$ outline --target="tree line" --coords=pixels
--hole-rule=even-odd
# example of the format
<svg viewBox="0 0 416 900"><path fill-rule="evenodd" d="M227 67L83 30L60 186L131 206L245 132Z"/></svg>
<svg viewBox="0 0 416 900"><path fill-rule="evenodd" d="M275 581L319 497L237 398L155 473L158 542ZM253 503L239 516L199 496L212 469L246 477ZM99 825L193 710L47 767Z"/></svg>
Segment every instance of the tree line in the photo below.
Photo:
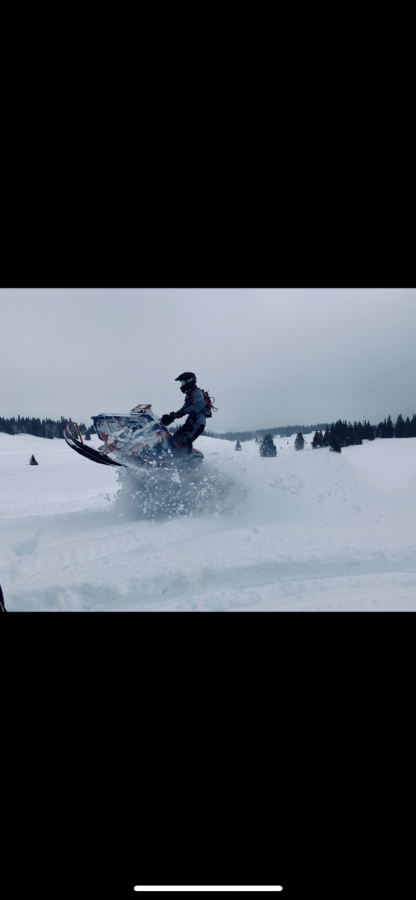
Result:
<svg viewBox="0 0 416 900"><path fill-rule="evenodd" d="M205 430L205 435L219 439L242 442L252 440L263 440L266 434L272 437L289 437L294 434L309 434L314 432L322 436L323 444L318 443L312 446L330 446L331 438L337 438L343 446L362 443L362 440L373 440L377 438L394 438L416 437L416 414L405 419L400 413L394 425L390 415L377 425L373 425L368 421L351 423L341 419L334 423L320 423L309 426L289 426L241 432L216 433L209 430Z"/></svg>
<svg viewBox="0 0 416 900"><path fill-rule="evenodd" d="M364 419L364 423L358 422L353 423L340 420L326 427L325 432L318 430L315 433L312 443L312 448L323 447L332 447L335 445L342 447L353 445L361 445L364 439L372 441L376 436L376 428Z"/></svg>
<svg viewBox="0 0 416 900"><path fill-rule="evenodd" d="M318 424L307 426L301 425L289 426L285 426L241 432L235 432L217 433L210 430L205 430L204 435L215 438L232 441L249 441L257 438L258 440L262 439L269 434L273 437L279 436L282 437L290 437L292 434L301 432L305 434L309 434L317 430L326 428L328 423L316 423Z"/></svg>
<svg viewBox="0 0 416 900"><path fill-rule="evenodd" d="M62 417L58 420L23 417L18 416L17 419L13 417L9 419L0 416L0 432L12 435L23 434L29 434L33 436L49 439L58 438L63 438L63 429L70 418L66 417ZM80 423L79 427L82 435L89 439L90 435L96 433L93 425L88 429L84 423Z"/></svg>
<svg viewBox="0 0 416 900"><path fill-rule="evenodd" d="M331 446L331 440L337 438L341 445L360 444L363 439L416 437L416 413L411 419L400 414L394 424L390 415L377 425L373 425L368 421L351 423L341 419L334 423L320 423L308 426L300 425L279 427L240 432L215 433L209 430L205 431L206 436L224 440L244 442L255 439L263 440L266 435L284 437L289 437L293 434L306 434L315 433L313 446ZM14 434L27 434L48 439L63 438L62 430L71 418L63 417L59 420L19 417L8 419L0 416L0 433ZM84 423L79 423L80 433L88 440L95 431L93 424L88 429ZM179 426L169 428L171 432L176 431Z"/></svg>
<svg viewBox="0 0 416 900"><path fill-rule="evenodd" d="M326 427L324 435L321 430L316 430L312 444L312 448L323 447L333 447L334 443L338 444L342 447L353 445L361 445L364 440L373 440L377 438L399 438L416 437L416 413L411 419L407 416L406 421L400 413L394 425L390 415L376 426L365 420L364 423L358 422L353 423L340 420Z"/></svg>

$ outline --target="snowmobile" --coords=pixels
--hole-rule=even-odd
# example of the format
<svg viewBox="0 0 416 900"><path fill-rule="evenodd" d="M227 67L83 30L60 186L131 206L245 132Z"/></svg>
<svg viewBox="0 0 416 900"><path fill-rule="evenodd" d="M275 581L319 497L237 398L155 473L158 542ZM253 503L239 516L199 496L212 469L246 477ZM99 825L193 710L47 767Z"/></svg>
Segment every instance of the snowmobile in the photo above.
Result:
<svg viewBox="0 0 416 900"><path fill-rule="evenodd" d="M203 455L200 451L181 447L153 411L150 405L139 404L127 414L103 414L92 417L96 433L104 443L96 449L85 446L77 422L68 422L63 430L63 435L69 447L88 459L100 464L135 469L140 466L167 467L180 461L190 465L203 460Z"/></svg>

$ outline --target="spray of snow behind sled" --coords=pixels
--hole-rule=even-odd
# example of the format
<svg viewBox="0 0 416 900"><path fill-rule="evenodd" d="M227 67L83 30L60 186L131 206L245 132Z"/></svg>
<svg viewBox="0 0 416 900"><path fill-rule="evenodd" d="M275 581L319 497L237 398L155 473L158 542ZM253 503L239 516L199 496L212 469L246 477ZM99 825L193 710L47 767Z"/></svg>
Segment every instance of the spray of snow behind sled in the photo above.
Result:
<svg viewBox="0 0 416 900"><path fill-rule="evenodd" d="M123 469L116 474L120 487L115 503L115 511L131 520L148 519L171 519L177 517L226 516L232 514L243 502L245 494L244 488L213 464L183 460L167 468L148 466L138 467L137 470Z"/></svg>

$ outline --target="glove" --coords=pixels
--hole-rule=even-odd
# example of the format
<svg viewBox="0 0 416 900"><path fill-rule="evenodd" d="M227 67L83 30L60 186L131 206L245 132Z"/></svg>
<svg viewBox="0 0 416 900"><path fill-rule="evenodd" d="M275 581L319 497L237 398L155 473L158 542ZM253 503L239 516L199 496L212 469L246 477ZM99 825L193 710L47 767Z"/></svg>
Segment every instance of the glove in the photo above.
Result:
<svg viewBox="0 0 416 900"><path fill-rule="evenodd" d="M174 414L164 414L161 419L161 421L162 425L167 426L171 424L174 420L175 417Z"/></svg>

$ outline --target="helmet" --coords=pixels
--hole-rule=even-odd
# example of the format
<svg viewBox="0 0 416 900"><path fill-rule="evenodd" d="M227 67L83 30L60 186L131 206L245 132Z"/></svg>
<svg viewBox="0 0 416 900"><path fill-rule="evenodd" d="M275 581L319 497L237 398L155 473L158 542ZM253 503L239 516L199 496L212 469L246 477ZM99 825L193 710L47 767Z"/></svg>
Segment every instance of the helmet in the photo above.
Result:
<svg viewBox="0 0 416 900"><path fill-rule="evenodd" d="M174 380L181 382L181 388L180 388L183 393L186 393L190 391L195 387L196 383L196 375L191 372L184 372Z"/></svg>

